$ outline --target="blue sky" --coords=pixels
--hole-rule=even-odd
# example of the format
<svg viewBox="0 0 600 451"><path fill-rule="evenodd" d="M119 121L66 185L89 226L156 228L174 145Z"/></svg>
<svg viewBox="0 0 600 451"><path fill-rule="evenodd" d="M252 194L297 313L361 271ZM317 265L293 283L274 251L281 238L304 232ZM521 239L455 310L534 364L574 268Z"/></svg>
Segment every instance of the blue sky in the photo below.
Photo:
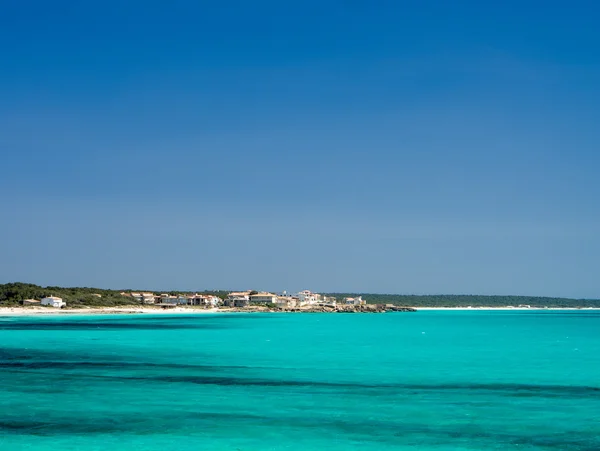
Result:
<svg viewBox="0 0 600 451"><path fill-rule="evenodd" d="M57 285L186 290L229 288L404 293L519 294L599 298L600 241L600 81L600 7L595 2L509 1L502 2L446 1L161 2L148 0L123 2L0 1L0 169L0 239L0 282L19 281Z"/></svg>

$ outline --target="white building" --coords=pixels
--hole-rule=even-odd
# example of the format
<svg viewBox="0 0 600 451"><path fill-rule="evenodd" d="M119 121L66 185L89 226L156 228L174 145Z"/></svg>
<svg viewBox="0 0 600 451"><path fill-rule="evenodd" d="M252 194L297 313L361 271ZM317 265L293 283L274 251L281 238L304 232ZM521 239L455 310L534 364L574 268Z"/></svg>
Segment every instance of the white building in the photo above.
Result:
<svg viewBox="0 0 600 451"><path fill-rule="evenodd" d="M178 295L177 298L177 304L182 305L187 305L188 303L188 296L184 295Z"/></svg>
<svg viewBox="0 0 600 451"><path fill-rule="evenodd" d="M141 293L142 301L145 304L154 304L155 302L155 297L153 293Z"/></svg>
<svg viewBox="0 0 600 451"><path fill-rule="evenodd" d="M320 294L312 293L312 292L308 290L304 290L296 294L296 296L299 300L300 305L313 305L318 303L321 302L321 296Z"/></svg>
<svg viewBox="0 0 600 451"><path fill-rule="evenodd" d="M284 295L282 296L277 296L277 300L275 302L276 305L281 308L292 308L297 307L298 299L291 296L288 296Z"/></svg>
<svg viewBox="0 0 600 451"><path fill-rule="evenodd" d="M278 296L274 294L266 292L261 292L250 295L250 302L256 304L274 304L278 301Z"/></svg>
<svg viewBox="0 0 600 451"><path fill-rule="evenodd" d="M194 305L212 307L216 307L221 304L221 300L219 297L211 295L196 294L188 299L189 305Z"/></svg>
<svg viewBox="0 0 600 451"><path fill-rule="evenodd" d="M143 297L141 293L136 292L132 292L131 295L132 298L137 301L140 302L143 300Z"/></svg>
<svg viewBox="0 0 600 451"><path fill-rule="evenodd" d="M344 304L349 305L362 305L366 304L366 301L362 299L362 296L357 296L359 297L351 298L345 298L344 300Z"/></svg>
<svg viewBox="0 0 600 451"><path fill-rule="evenodd" d="M242 299L249 300L251 291L249 290L250 291L236 292L230 292L227 299L236 300Z"/></svg>
<svg viewBox="0 0 600 451"><path fill-rule="evenodd" d="M51 296L40 299L42 300L41 301L41 305L52 306L50 307L60 308L66 305L66 304L62 299L62 298Z"/></svg>
<svg viewBox="0 0 600 451"><path fill-rule="evenodd" d="M165 297L161 296L161 303L165 304L176 305L185 305L189 302L187 296L183 295L168 295Z"/></svg>

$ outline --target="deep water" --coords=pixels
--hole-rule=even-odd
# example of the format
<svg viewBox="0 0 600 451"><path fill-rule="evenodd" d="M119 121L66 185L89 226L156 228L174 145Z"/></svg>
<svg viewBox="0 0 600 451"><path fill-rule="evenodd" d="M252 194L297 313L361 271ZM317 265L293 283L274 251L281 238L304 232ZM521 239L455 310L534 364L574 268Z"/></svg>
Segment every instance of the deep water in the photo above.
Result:
<svg viewBox="0 0 600 451"><path fill-rule="evenodd" d="M48 317L0 317L0 450L242 450L524 450L600 451L600 313L592 311L429 311L413 313L363 314L249 314L64 316Z"/></svg>

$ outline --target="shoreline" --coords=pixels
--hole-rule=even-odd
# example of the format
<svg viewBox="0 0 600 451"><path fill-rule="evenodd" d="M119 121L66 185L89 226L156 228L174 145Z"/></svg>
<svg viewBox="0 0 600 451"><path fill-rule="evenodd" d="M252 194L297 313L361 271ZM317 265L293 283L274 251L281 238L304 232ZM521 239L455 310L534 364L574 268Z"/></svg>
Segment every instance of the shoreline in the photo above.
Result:
<svg viewBox="0 0 600 451"><path fill-rule="evenodd" d="M200 308L178 307L165 309L161 307L149 306L94 307L88 308L57 309L42 307L16 307L0 307L0 316L31 316L54 315L108 315L113 314L117 315L140 314L164 314L168 315L189 314L247 313L373 313L369 311L350 311L346 310L328 311L323 312L312 309L272 310L265 308L214 308L208 309ZM411 307L415 312L422 311L582 311L600 311L600 308L588 307L473 307Z"/></svg>
<svg viewBox="0 0 600 451"><path fill-rule="evenodd" d="M105 314L195 314L225 313L232 312L224 309L200 309L178 308L164 309L159 307L123 306L121 307L96 307L86 308L58 309L39 307L0 307L0 316L26 316L49 315L75 315L82 314L86 315Z"/></svg>
<svg viewBox="0 0 600 451"><path fill-rule="evenodd" d="M495 311L532 311L530 310L539 311L559 311L566 310L570 311L577 310L596 310L600 311L600 308L594 307L414 307L419 311Z"/></svg>

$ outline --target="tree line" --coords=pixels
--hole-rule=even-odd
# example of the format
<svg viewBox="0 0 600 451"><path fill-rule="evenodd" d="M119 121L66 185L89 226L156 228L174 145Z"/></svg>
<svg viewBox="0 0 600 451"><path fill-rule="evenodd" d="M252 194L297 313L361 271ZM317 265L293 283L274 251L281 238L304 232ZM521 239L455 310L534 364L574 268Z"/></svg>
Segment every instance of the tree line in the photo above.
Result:
<svg viewBox="0 0 600 451"><path fill-rule="evenodd" d="M423 307L501 307L525 305L541 308L547 307L552 308L600 308L600 299L579 299L547 297L518 296L488 295L405 295L361 293L331 293L326 296L333 296L340 300L346 297L362 296L367 303L374 304L392 304L400 306Z"/></svg>

